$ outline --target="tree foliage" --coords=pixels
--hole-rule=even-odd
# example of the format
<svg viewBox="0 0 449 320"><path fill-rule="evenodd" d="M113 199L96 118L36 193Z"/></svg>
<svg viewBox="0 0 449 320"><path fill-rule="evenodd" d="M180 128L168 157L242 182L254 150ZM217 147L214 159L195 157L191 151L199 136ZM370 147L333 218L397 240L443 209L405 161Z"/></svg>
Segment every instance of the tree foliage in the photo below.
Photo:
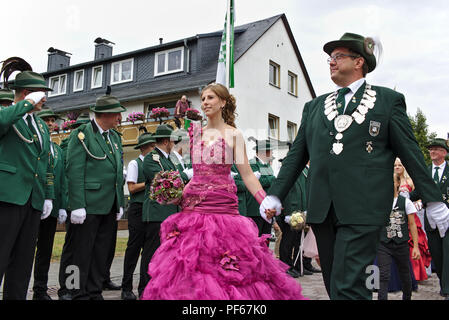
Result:
<svg viewBox="0 0 449 320"><path fill-rule="evenodd" d="M426 117L422 111L418 108L415 116L408 115L410 120L411 124L415 137L424 156L427 165L431 165L431 160L427 147L434 138L436 138L436 132L429 132L428 125L426 121Z"/></svg>

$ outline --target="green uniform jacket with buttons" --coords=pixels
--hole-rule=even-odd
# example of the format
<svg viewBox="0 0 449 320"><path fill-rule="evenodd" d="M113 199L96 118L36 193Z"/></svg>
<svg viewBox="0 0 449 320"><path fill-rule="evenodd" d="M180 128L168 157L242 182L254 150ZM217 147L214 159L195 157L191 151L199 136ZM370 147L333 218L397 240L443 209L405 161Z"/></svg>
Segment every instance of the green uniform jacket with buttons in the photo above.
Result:
<svg viewBox="0 0 449 320"><path fill-rule="evenodd" d="M297 179L294 184L292 188L284 200L282 213L285 217L285 215L291 215L295 211L307 211L307 205L306 188L308 169L304 168L303 172Z"/></svg>
<svg viewBox="0 0 449 320"><path fill-rule="evenodd" d="M233 164L231 168L232 173L233 172L238 174L234 176L233 176L235 183L237 187L237 191L239 210L240 215L245 216L247 215L247 210L246 203L247 193L249 193L243 181L235 164Z"/></svg>
<svg viewBox="0 0 449 320"><path fill-rule="evenodd" d="M111 151L104 138L100 133L98 128L93 119L90 123L84 124L79 127L72 132L69 141L67 153L67 163L66 174L68 181L69 207L71 211L85 207L87 214L100 214L104 215L109 214L114 205L116 212L119 212L119 208L124 206L123 178L122 145L120 136L113 130L109 130L109 136L113 151ZM79 138L80 131L84 134L84 147ZM96 159L93 157L104 158L106 159Z"/></svg>
<svg viewBox="0 0 449 320"><path fill-rule="evenodd" d="M273 171L269 164L263 164L258 158L254 158L249 161L249 163L253 172L258 171L261 175L259 181L265 191L269 189L274 179L275 179ZM246 194L246 202L247 216L254 217L260 216L259 208L259 204L249 191Z"/></svg>
<svg viewBox="0 0 449 320"><path fill-rule="evenodd" d="M376 92L375 107L367 112L365 121L360 125L355 122L343 133L343 150L338 156L332 152L335 134L334 121L330 122L324 114L324 101L329 94L323 95L305 104L299 131L290 151L283 161L282 167L268 194L277 195L282 202L307 162L310 158L310 166L307 184L308 205L307 216L307 223L321 223L325 220L332 202L338 219L341 224L367 225L386 225L393 198L393 165L396 156L400 158L413 180L417 191L422 195L423 202L442 201L441 194L429 174L424 161L423 155L415 139L406 111L405 97L401 94L385 87L371 86ZM349 102L345 114L351 114L360 101L365 85L355 93L356 103ZM370 126L377 126L379 130L370 132Z"/></svg>
<svg viewBox="0 0 449 320"><path fill-rule="evenodd" d="M145 156L143 166L143 171L145 178L145 198L142 211L142 221L147 222L162 222L169 216L174 213L178 212L178 205L160 205L157 201L149 199L150 193L150 186L155 175L162 170L158 162L153 159L153 155L158 155L159 159L164 171L172 170L176 170L175 165L157 148L156 148Z"/></svg>
<svg viewBox="0 0 449 320"><path fill-rule="evenodd" d="M29 199L31 194L32 207L36 210L42 211L45 199L54 199L53 173L49 159L50 149L50 137L48 129L44 121L38 117L34 117L40 133L42 141L42 147L38 147L39 141L29 143L25 142L13 128L13 124L23 137L28 140L33 140L33 135L26 122L22 119L25 113L29 112L34 108L32 104L27 101L21 101L16 104L0 110L0 179L2 186L0 189L0 201L18 205L24 205Z"/></svg>
<svg viewBox="0 0 449 320"><path fill-rule="evenodd" d="M67 197L68 197L66 176L64 163L65 163L63 152L61 148L55 143L51 142L55 154L51 156L51 163L54 173L54 188L55 198L53 202L53 208L51 214L51 216L58 218L59 214L59 209L67 209Z"/></svg>
<svg viewBox="0 0 449 320"><path fill-rule="evenodd" d="M436 184L442 196L444 202L449 209L449 164L446 160L446 165L442 175L439 183L437 184ZM415 201L422 198L419 193L415 190L410 193L410 200ZM428 168L428 173L430 177L433 177L432 169L432 165L431 164Z"/></svg>

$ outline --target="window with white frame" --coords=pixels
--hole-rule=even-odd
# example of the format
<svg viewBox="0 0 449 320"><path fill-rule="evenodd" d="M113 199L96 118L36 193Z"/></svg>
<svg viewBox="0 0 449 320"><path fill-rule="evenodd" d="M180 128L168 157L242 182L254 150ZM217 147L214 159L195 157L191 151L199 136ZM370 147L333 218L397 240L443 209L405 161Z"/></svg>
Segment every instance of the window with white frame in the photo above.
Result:
<svg viewBox="0 0 449 320"><path fill-rule="evenodd" d="M113 63L112 62L111 79L111 84L115 84L125 82L132 81L133 75L133 59L128 59L126 60L120 61Z"/></svg>
<svg viewBox="0 0 449 320"><path fill-rule="evenodd" d="M293 94L291 95L297 96L297 91L298 93L297 86L297 75L292 72L289 71L288 74L288 93Z"/></svg>
<svg viewBox="0 0 449 320"><path fill-rule="evenodd" d="M50 87L53 91L49 91L49 97L66 94L67 76L67 74L63 74L65 75L60 75L52 77L49 79L49 83Z"/></svg>
<svg viewBox="0 0 449 320"><path fill-rule="evenodd" d="M178 48L172 49L156 53L155 56L155 76L173 73L183 71L184 67L184 47L180 47Z"/></svg>
<svg viewBox="0 0 449 320"><path fill-rule="evenodd" d="M73 91L73 92L82 91L84 86L84 70L79 70L74 72Z"/></svg>
<svg viewBox="0 0 449 320"><path fill-rule="evenodd" d="M269 63L269 83L276 87L280 88L280 65L270 60Z"/></svg>
<svg viewBox="0 0 449 320"><path fill-rule="evenodd" d="M279 139L279 117L275 116L276 115L269 114L268 117L268 133L269 137L275 139Z"/></svg>
<svg viewBox="0 0 449 320"><path fill-rule="evenodd" d="M102 87L103 71L103 66L97 66L92 68L92 75L91 88L97 88Z"/></svg>
<svg viewBox="0 0 449 320"><path fill-rule="evenodd" d="M295 123L288 121L287 122L287 127L288 141L293 142L296 137L297 131L297 125Z"/></svg>

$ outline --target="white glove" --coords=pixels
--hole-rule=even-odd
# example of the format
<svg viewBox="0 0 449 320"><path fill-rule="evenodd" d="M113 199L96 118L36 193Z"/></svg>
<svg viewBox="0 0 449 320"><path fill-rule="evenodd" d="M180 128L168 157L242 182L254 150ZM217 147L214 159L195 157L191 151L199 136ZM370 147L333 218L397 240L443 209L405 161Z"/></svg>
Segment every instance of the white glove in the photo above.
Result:
<svg viewBox="0 0 449 320"><path fill-rule="evenodd" d="M422 201L420 200L417 201L413 203L417 211L420 211L423 207Z"/></svg>
<svg viewBox="0 0 449 320"><path fill-rule="evenodd" d="M123 207L120 207L119 212L117 214L117 221L119 221L123 215L124 212Z"/></svg>
<svg viewBox="0 0 449 320"><path fill-rule="evenodd" d="M187 176L189 180L193 177L193 168L187 168L183 170L183 171Z"/></svg>
<svg viewBox="0 0 449 320"><path fill-rule="evenodd" d="M60 209L58 212L58 224L62 224L66 221L67 215L67 213L65 209Z"/></svg>
<svg viewBox="0 0 449 320"><path fill-rule="evenodd" d="M433 229L438 228L441 238L445 238L444 237L449 226L449 210L446 205L442 202L429 202L426 209L428 221L432 228Z"/></svg>
<svg viewBox="0 0 449 320"><path fill-rule="evenodd" d="M33 104L35 105L39 103L46 95L45 96L45 92L39 91L35 92L33 92L29 94L25 97L25 100L30 100L34 102Z"/></svg>
<svg viewBox="0 0 449 320"><path fill-rule="evenodd" d="M288 224L290 224L291 216L292 215L289 215L285 216L285 217L284 221Z"/></svg>
<svg viewBox="0 0 449 320"><path fill-rule="evenodd" d="M41 220L45 219L51 214L53 207L52 200L50 199L46 199L44 202L43 208L41 216Z"/></svg>
<svg viewBox="0 0 449 320"><path fill-rule="evenodd" d="M264 198L264 199L260 205L259 210L260 210L260 214L264 220L265 220L270 223L272 219L268 220L266 214L265 215L265 210L270 209L276 209L276 216L280 214L282 209L282 205L278 197L273 195L269 195Z"/></svg>
<svg viewBox="0 0 449 320"><path fill-rule="evenodd" d="M76 224L83 224L84 221L86 217L86 210L85 208L82 208L74 210L71 213L71 223Z"/></svg>
<svg viewBox="0 0 449 320"><path fill-rule="evenodd" d="M260 179L261 175L262 174L258 171L254 171L256 172L253 172L257 179Z"/></svg>

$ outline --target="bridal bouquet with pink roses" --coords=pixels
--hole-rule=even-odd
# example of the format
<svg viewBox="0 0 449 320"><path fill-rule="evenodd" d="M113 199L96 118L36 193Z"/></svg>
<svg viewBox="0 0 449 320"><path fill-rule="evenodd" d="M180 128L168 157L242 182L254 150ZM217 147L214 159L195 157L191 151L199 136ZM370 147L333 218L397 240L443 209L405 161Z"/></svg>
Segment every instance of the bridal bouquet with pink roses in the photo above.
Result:
<svg viewBox="0 0 449 320"><path fill-rule="evenodd" d="M157 201L160 205L174 204L176 205L180 203L182 196L184 185L183 181L179 172L177 171L172 170L168 171L162 171L156 174L152 181L150 189L150 199Z"/></svg>

